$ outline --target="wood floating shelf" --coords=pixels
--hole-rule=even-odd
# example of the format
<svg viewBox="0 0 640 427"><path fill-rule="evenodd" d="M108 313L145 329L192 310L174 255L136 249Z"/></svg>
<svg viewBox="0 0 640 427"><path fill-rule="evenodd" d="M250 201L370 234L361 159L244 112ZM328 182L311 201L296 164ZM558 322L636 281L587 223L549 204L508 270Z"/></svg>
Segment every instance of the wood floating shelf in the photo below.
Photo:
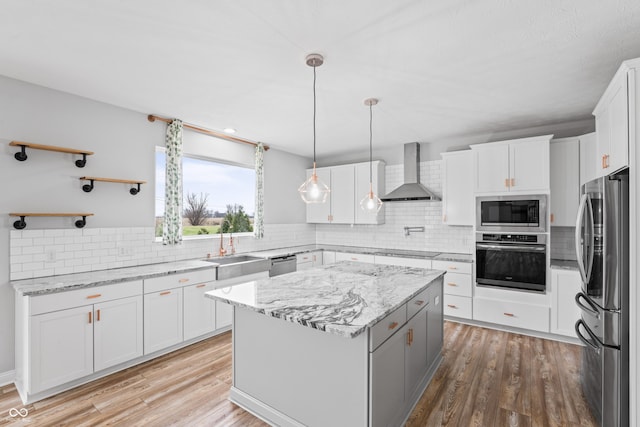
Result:
<svg viewBox="0 0 640 427"><path fill-rule="evenodd" d="M27 159L26 148L48 151L65 153L77 155L82 155L82 159L76 160L75 165L80 168L83 168L86 164L86 156L95 154L93 151L81 150L69 148L37 144L19 141L11 141L9 145L12 146L16 146L21 148L20 152L15 153L14 157L19 161L24 161Z"/></svg>
<svg viewBox="0 0 640 427"><path fill-rule="evenodd" d="M91 192L94 187L94 182L104 182L121 183L126 184L137 185L137 188L132 188L129 190L130 194L135 195L140 192L140 185L146 183L146 181L140 180L131 180L108 178L94 177L88 176L84 176L79 178L81 180L90 181L90 184L86 184L82 186L83 191L87 192Z"/></svg>
<svg viewBox="0 0 640 427"><path fill-rule="evenodd" d="M26 227L25 217L82 217L82 220L78 220L74 223L77 228L83 228L86 224L86 217L95 215L92 213L9 213L10 216L20 217L21 218L13 223L14 228L20 230Z"/></svg>

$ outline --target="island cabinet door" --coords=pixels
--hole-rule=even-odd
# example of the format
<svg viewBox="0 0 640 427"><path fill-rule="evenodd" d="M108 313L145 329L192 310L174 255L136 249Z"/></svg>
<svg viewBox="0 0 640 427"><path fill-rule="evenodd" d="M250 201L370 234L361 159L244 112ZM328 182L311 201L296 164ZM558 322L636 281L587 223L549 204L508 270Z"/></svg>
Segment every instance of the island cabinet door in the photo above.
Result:
<svg viewBox="0 0 640 427"><path fill-rule="evenodd" d="M405 350L408 325L405 325L374 351L370 355L370 413L371 427L382 427L392 425L398 417L404 406L405 396Z"/></svg>
<svg viewBox="0 0 640 427"><path fill-rule="evenodd" d="M427 321L427 363L429 367L438 359L443 345L443 283L441 278L439 283L434 283L429 289L429 304L426 309L428 318Z"/></svg>
<svg viewBox="0 0 640 427"><path fill-rule="evenodd" d="M427 325L428 317L428 312L425 307L409 321L407 326L405 360L405 395L407 399L411 398L417 386L423 378L428 366L428 357L427 353L428 335Z"/></svg>

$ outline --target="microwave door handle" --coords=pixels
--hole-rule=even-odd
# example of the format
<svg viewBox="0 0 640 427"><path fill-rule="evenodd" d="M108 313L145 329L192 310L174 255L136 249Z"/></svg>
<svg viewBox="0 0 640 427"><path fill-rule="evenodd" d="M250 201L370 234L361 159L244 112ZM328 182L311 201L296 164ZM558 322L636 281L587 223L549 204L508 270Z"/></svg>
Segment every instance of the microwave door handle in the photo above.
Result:
<svg viewBox="0 0 640 427"><path fill-rule="evenodd" d="M546 250L545 246L521 245L501 245L495 244L477 243L476 247L480 249L489 249L499 251L509 251L532 252L541 252Z"/></svg>
<svg viewBox="0 0 640 427"><path fill-rule="evenodd" d="M582 319L579 319L575 325L575 331L578 338L586 345L594 350L599 356L601 352L601 347L599 346L599 342L597 338L589 329ZM585 338L581 331L580 326L582 325L584 329L587 333L591 339Z"/></svg>
<svg viewBox="0 0 640 427"><path fill-rule="evenodd" d="M583 220L584 220L584 214L588 198L588 194L584 194L581 198L579 203L578 212L576 220L575 235L575 245L578 267L583 283L587 283L588 281L585 268L583 256L584 254L584 249L581 232Z"/></svg>

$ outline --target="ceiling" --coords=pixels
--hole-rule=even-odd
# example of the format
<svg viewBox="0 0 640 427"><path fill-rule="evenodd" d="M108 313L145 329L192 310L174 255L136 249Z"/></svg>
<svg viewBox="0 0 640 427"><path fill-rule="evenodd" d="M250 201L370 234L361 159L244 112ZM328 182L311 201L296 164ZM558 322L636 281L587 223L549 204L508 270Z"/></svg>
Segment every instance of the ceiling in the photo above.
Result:
<svg viewBox="0 0 640 427"><path fill-rule="evenodd" d="M313 70L304 63L307 54L316 52L325 56L325 63L317 69L317 157L368 149L369 113L363 99L376 96L381 102L373 108L374 147L385 149L412 141L431 143L587 119L622 60L640 57L640 0L561 0L514 1L504 0L225 0L135 0L28 0L0 0L0 74L145 113L177 118L210 129L236 128L235 135L305 156L312 155Z"/></svg>

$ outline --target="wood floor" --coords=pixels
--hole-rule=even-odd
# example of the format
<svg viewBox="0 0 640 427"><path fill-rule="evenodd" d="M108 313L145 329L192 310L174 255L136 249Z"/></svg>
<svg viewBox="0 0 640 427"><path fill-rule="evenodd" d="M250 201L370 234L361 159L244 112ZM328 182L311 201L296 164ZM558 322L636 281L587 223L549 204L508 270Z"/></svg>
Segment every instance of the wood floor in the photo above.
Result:
<svg viewBox="0 0 640 427"><path fill-rule="evenodd" d="M408 426L590 426L595 424L581 395L579 384L579 347L572 345L449 322L445 322L444 361L409 419ZM0 425L69 426L121 425L128 426L260 426L267 425L227 400L231 379L231 333L226 333L165 356L27 406L28 414L25 418L9 416L11 408L22 409L22 405L13 384L0 388Z"/></svg>

